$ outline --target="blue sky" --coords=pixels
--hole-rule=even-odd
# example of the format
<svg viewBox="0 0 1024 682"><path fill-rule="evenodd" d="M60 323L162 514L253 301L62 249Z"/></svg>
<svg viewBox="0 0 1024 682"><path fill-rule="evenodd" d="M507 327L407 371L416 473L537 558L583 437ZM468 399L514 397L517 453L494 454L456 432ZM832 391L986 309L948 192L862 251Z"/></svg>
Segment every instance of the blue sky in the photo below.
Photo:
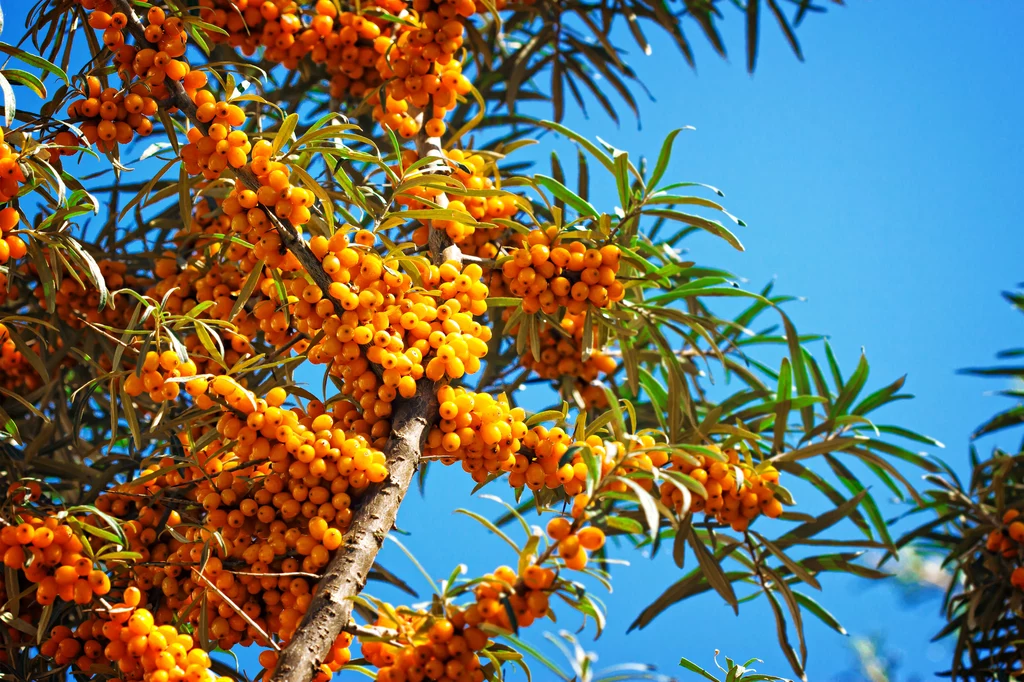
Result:
<svg viewBox="0 0 1024 682"><path fill-rule="evenodd" d="M938 454L964 473L969 432L1002 404L984 393L1000 386L954 373L957 368L986 363L998 349L1016 344L1024 327L998 293L1024 278L1017 264L1024 239L1014 226L1022 207L1024 129L1020 128L1022 45L1012 32L1024 19L1024 4L1011 0L967 4L950 0L852 1L821 16L810 16L798 32L807 61L797 62L766 14L757 74L749 77L744 68L742 18L727 7L724 33L733 55L728 63L716 58L691 25L687 27L699 54L697 71L688 70L673 47L652 32L653 56L631 50L629 59L658 101L641 100L642 131L626 116L618 129L594 108L590 121L568 108L567 123L587 136L599 135L631 153L655 156L663 136L673 128L691 124L697 130L681 136L667 179L705 181L726 191L726 206L750 225L737 233L748 249L738 254L706 238L690 245L699 262L726 267L758 287L775 277L778 291L807 297L788 309L801 331L828 334L845 369L852 369L862 346L868 354L876 387L905 373L916 400L898 403L886 412L889 419L935 437L948 446ZM708 664L715 647L737 658L762 657L768 672L788 674L766 605L747 604L737 619L717 597L707 595L670 609L643 632L624 635L637 612L680 575L667 556L650 561L633 553L630 567L615 571L615 591L605 598L611 615L607 631L595 644L585 635L585 646L601 653L600 664L647 661L674 675L680 655ZM460 471L433 471L425 500L411 494L398 525L413 535L403 539L435 578L445 577L459 560L477 575L514 558L491 536L452 509L473 487ZM927 678L946 661L947 648L927 642L940 625L937 599L908 606L894 587L828 577L821 599L855 635L883 635L903 657L902 670ZM815 622L809 622L810 679L830 679L850 667L854 659L845 639ZM28 2L6 1L7 40L15 43ZM391 570L408 572L409 563L391 547L383 560ZM465 503L494 517L501 510L488 501ZM577 626L568 616L550 630Z"/></svg>

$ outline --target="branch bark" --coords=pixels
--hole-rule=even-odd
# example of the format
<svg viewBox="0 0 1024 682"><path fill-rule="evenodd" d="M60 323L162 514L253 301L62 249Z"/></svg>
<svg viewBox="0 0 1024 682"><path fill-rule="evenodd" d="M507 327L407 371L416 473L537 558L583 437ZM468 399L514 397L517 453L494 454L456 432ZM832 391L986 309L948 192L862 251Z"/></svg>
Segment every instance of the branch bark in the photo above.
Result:
<svg viewBox="0 0 1024 682"><path fill-rule="evenodd" d="M436 419L438 407L433 382L421 380L415 397L405 400L396 400L391 434L385 449L389 477L375 489L367 492L355 512L343 546L329 564L315 591L313 600L294 636L280 654L271 682L306 682L311 679L340 632L350 626L355 597L363 590L369 573L387 535L393 527L400 506L412 482L430 425Z"/></svg>

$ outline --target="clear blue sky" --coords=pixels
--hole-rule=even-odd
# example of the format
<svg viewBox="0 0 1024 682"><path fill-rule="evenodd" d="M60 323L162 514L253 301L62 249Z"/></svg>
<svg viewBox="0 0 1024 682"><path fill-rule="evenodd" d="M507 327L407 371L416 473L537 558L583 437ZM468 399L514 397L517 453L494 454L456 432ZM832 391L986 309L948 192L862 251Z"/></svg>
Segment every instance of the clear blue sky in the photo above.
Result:
<svg viewBox="0 0 1024 682"><path fill-rule="evenodd" d="M697 72L686 69L674 48L655 36L651 58L632 50L629 59L658 100L641 102L643 130L626 118L618 131L595 109L589 122L569 109L568 123L585 134L599 135L632 153L654 156L665 132L686 124L698 129L681 137L668 179L705 181L726 191L726 206L751 226L738 232L748 251L740 255L707 240L694 241L695 257L703 263L724 266L758 286L775 277L779 291L808 297L789 309L801 331L828 333L844 367L851 369L862 346L867 350L876 383L909 373L908 389L919 397L888 410L889 419L938 438L948 446L938 454L964 472L968 433L1001 403L983 394L1000 386L955 374L957 368L987 362L997 350L1017 343L1024 327L998 293L1024 278L1018 263L1024 241L1018 228L1024 173L1024 129L1019 126L1024 45L1013 32L1024 20L1024 4L1014 0L966 3L961 0L849 0L848 7L810 16L798 32L807 60L802 65L790 53L767 13L757 74L744 71L742 18L727 6L724 32L732 52L731 64L714 57L692 25L687 27L699 54ZM626 637L625 630L638 611L681 575L667 556L651 561L633 554L630 567L615 571L615 592L605 597L611 620L602 639L584 644L600 653L602 664L644 660L673 675L680 655L708 663L715 647L737 658L760 656L766 672L789 674L764 603L746 604L738 619L713 595L671 608L646 630ZM436 579L447 576L456 561L465 561L476 575L513 560L500 544L465 517L450 515L472 487L460 471L433 471L425 500L413 493L399 516L399 526L413 535L404 539ZM902 669L926 679L945 662L949 650L927 642L940 625L937 599L906 607L895 587L827 578L822 599L855 635L882 635L905 657ZM854 663L847 641L816 622L808 622L811 680L832 679ZM19 37L28 2L4 0L8 42ZM395 549L387 550L384 564L404 573L409 565ZM490 502L466 504L494 516L500 510ZM550 630L577 627L568 615ZM529 640L541 641L536 625Z"/></svg>

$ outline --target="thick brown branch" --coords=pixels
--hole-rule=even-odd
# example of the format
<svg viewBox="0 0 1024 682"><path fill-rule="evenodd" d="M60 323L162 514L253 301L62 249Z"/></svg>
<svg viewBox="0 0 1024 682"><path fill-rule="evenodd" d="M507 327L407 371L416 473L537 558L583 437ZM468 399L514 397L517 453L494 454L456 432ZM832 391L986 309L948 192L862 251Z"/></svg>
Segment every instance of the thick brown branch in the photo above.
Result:
<svg viewBox="0 0 1024 682"><path fill-rule="evenodd" d="M366 493L355 512L343 547L331 561L317 587L313 601L294 636L281 653L270 682L306 682L310 680L340 632L350 627L354 599L363 589L375 559L388 533L393 527L400 505L411 484L429 428L436 418L438 407L433 383L422 379L413 398L395 400L391 435L385 448L389 477L380 485Z"/></svg>

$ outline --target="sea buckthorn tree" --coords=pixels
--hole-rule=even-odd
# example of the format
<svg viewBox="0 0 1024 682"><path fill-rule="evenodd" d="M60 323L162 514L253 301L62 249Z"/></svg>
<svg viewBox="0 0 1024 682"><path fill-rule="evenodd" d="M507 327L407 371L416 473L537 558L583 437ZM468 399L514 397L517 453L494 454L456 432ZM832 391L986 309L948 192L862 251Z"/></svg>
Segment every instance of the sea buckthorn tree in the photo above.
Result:
<svg viewBox="0 0 1024 682"><path fill-rule="evenodd" d="M1024 668L1024 619L1021 614L1024 584L1024 450L1020 444L1010 447L995 445L985 457L974 444L969 451L970 478L963 482L952 469L928 478L934 486L922 493L928 503L914 510L914 515L924 514L930 517L898 540L899 548L910 544L939 557L954 576L944 596L943 614L947 622L935 638L954 638L953 656L947 675L956 680L1017 679ZM965 369L966 374L1002 379L1009 385L999 394L1015 400L1017 404L994 415L974 431L972 440L1016 430L1024 423L1021 387L1024 371L1018 360L1024 351L1016 347L997 354L1005 363L990 367ZM1017 311L1024 312L1024 294L1015 290L1002 295Z"/></svg>
<svg viewBox="0 0 1024 682"><path fill-rule="evenodd" d="M761 596L772 606L781 647L798 675L807 658L802 622L809 615L842 629L811 595L824 572L882 575L855 562L864 548L894 548L886 523L861 477L867 475L898 496L917 496L903 472L932 465L900 443L919 435L874 421L875 410L901 397L902 379L866 395L867 362L845 378L827 345L821 366L783 308L790 297L740 288L728 273L683 255L700 232L742 249L714 188L668 178L674 131L654 159L644 161L562 125L567 110L595 101L614 119L623 104L635 110L635 75L612 39L621 24L645 52L644 31L664 31L693 62L686 31L698 30L724 55L716 3L445 0L40 0L27 12L27 29L0 71L5 120L0 148L0 449L1 670L5 679L119 679L164 682L245 679L213 654L256 646L265 682L321 682L355 667L384 682L475 682L498 678L535 651L519 634L573 610L600 633L605 617L600 602L579 580L607 581L614 558L606 542L670 553L680 572L633 623L642 628L672 604L713 589L730 606ZM461 468L481 489L507 500L509 514L482 525L509 541L509 559L488 573L450 575L426 606L393 605L375 597L367 580L405 584L376 560L413 480L433 462ZM738 5L746 15L748 67L754 68L761 13L774 18L799 55L793 32L810 3L749 0ZM550 172L538 172L526 147L557 136L579 150L573 174L553 155ZM799 509L789 489L795 484L816 506ZM593 679L582 658L578 678Z"/></svg>

